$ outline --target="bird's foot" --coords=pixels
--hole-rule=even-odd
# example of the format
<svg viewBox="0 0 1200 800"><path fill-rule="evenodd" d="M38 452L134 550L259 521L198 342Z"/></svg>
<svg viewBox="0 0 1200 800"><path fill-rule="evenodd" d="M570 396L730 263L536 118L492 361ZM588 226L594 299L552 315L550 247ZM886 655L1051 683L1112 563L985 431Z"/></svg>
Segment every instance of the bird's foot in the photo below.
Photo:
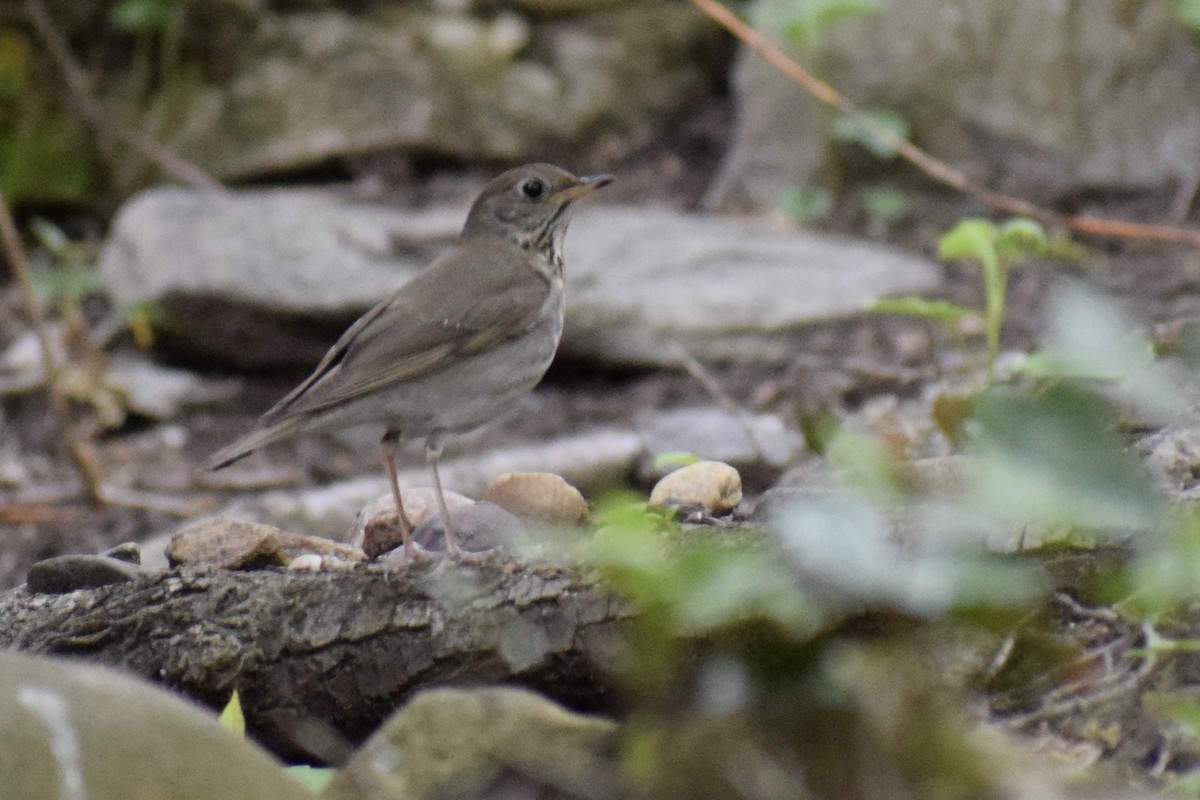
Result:
<svg viewBox="0 0 1200 800"><path fill-rule="evenodd" d="M377 558L377 562L383 567L385 578L389 577L392 572L401 570L411 565L423 562L430 562L438 560L438 556L418 546L410 545L397 547L384 553Z"/></svg>
<svg viewBox="0 0 1200 800"><path fill-rule="evenodd" d="M440 574L452 563L476 566L498 560L502 552L500 548L491 548L484 550L467 550L454 546L443 551L441 560L435 572Z"/></svg>

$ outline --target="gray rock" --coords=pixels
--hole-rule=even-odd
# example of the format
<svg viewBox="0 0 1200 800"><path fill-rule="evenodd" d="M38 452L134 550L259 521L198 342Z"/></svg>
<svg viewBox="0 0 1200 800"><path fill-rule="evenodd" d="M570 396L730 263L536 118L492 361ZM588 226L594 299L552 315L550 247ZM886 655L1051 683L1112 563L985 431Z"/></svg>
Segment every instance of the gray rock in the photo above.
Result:
<svg viewBox="0 0 1200 800"><path fill-rule="evenodd" d="M1154 480L1158 489L1174 503L1193 504L1200 501L1200 483L1195 479L1200 468L1200 425L1193 421L1189 424L1170 425L1141 437L1133 443L1133 448Z"/></svg>
<svg viewBox="0 0 1200 800"><path fill-rule="evenodd" d="M30 569L26 579L27 588L32 592L58 594L133 580L143 574L143 570L137 565L126 560L100 555L70 554L45 559L34 564Z"/></svg>
<svg viewBox="0 0 1200 800"><path fill-rule="evenodd" d="M597 800L624 797L615 760L616 726L607 720L575 714L531 692L512 688L422 690L382 726L331 781L322 796L331 800L358 800L365 797L402 797L420 800L437 798L532 797Z"/></svg>
<svg viewBox="0 0 1200 800"><path fill-rule="evenodd" d="M236 381L205 380L193 372L156 364L141 354L121 354L112 358L105 373L105 384L120 394L127 409L152 419L163 420L175 418L183 407L211 404L229 399L237 393L239 387Z"/></svg>
<svg viewBox="0 0 1200 800"><path fill-rule="evenodd" d="M285 9L263 4L245 24L203 41L210 61L223 67L206 82L188 80L172 86L173 99L186 113L171 143L176 150L218 176L230 178L309 166L331 158L395 148L436 153L463 159L521 160L569 142L596 142L596 151L619 146L707 90L720 71L719 30L687 4L650 0L594 9L578 3L544 19L507 10L475 14L471 3L384 3L358 13L335 7Z"/></svg>
<svg viewBox="0 0 1200 800"><path fill-rule="evenodd" d="M395 290L458 232L466 212L458 207L406 213L357 203L326 192L285 191L206 195L161 188L139 196L122 210L101 256L100 278L118 304L150 299L164 306L171 327L162 333L176 348L242 367L287 364L312 366L352 317ZM763 223L640 208L602 207L582 208L567 238L568 299L562 353L627 365L676 365L683 346L696 359L788 364L813 324L854 315L883 294L927 292L938 283L939 271L931 262L879 245L843 238L780 230ZM397 252L391 243L396 236L431 245L416 252Z"/></svg>
<svg viewBox="0 0 1200 800"><path fill-rule="evenodd" d="M140 562L144 569L149 571L170 569L170 565L166 555L166 550L174 534L174 530L166 530L155 534L144 540L140 546Z"/></svg>
<svg viewBox="0 0 1200 800"><path fill-rule="evenodd" d="M754 524L766 527L777 526L790 510L816 498L820 499L830 496L833 490L825 488L776 487L762 493L755 502L749 521Z"/></svg>
<svg viewBox="0 0 1200 800"><path fill-rule="evenodd" d="M881 3L883 10L831 25L804 47L801 62L863 108L883 107L899 114L909 123L912 140L996 188L1046 201L1085 187L1144 189L1195 176L1200 145L1200 104L1193 89L1200 80L1200 49L1169 3L1144 4L1133 13L1078 14L1075 6L1027 0L910 0ZM816 182L824 159L827 110L756 55L744 54L737 72L738 118L735 140L710 199L750 200L770 207L788 187ZM750 15L758 21L787 18L784 0L757 0Z"/></svg>
<svg viewBox="0 0 1200 800"><path fill-rule="evenodd" d="M443 208L430 212L397 212L331 192L282 190L211 194L166 187L142 193L123 207L101 254L99 272L102 283L118 306L148 300L160 305L169 324L162 331L164 343L191 355L245 368L316 363L343 326L362 311L390 294L436 253L436 246L428 252L400 252L388 237L399 232L412 241L448 241L460 230L466 209Z"/></svg>
<svg viewBox="0 0 1200 800"><path fill-rule="evenodd" d="M0 774L4 774L4 796L24 800L127 800L152 797L179 800L203 800L220 797L229 800L293 800L306 794L278 763L252 742L234 735L218 723L215 715L161 689L113 669L88 664L0 651L0 717L6 721L0 729Z"/></svg>
<svg viewBox="0 0 1200 800"><path fill-rule="evenodd" d="M744 482L762 487L772 484L785 466L793 462L804 449L804 439L798 432L789 430L778 416L769 414L731 413L716 407L693 407L658 411L646 411L635 421L645 448L645 455L639 468L639 475L643 481L655 482L665 474L666 469L654 463L658 457L675 453L686 453L708 460L720 461L735 467L741 474Z"/></svg>
<svg viewBox="0 0 1200 800"><path fill-rule="evenodd" d="M678 347L704 360L790 364L805 332L815 324L854 315L883 294L927 292L937 284L940 272L931 262L879 245L853 239L776 229L766 223L642 208L599 207L581 210L568 237L566 259L569 271L567 320L561 350L574 355L633 365L679 364Z"/></svg>

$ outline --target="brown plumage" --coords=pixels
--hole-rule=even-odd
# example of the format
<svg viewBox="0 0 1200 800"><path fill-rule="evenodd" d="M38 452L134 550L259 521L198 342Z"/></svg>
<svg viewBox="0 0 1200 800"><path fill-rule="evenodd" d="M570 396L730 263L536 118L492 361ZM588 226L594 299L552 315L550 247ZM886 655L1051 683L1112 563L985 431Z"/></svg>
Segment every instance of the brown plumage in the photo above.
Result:
<svg viewBox="0 0 1200 800"><path fill-rule="evenodd" d="M329 351L310 376L262 416L254 430L213 455L207 467L217 470L268 444L302 433L369 423L383 428L384 453L408 555L415 554L395 472L395 445L401 438L423 437L446 532L448 554L459 555L442 494L437 465L444 435L471 430L502 414L538 383L553 358L563 327L562 243L573 201L612 181L609 175L580 178L549 164L534 164L507 171L488 183L474 202L457 244L355 322Z"/></svg>

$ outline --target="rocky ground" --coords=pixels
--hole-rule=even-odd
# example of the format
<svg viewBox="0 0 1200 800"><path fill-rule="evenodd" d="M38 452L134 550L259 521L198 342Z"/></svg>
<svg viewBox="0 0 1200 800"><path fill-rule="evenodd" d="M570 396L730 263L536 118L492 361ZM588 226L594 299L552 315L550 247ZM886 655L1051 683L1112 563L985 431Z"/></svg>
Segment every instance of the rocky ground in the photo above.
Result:
<svg viewBox="0 0 1200 800"><path fill-rule="evenodd" d="M819 433L829 417L895 455L916 487L952 485L962 467L935 405L979 380L984 364L977 320L951 332L930 322L863 311L884 295L918 295L981 307L984 292L977 268L936 259L938 237L960 219L986 211L911 174L835 150L790 87L756 93L764 65L745 62L732 77L720 70L730 44L690 15L673 47L705 54L670 71L614 57L641 10L579 20L530 2L527 15L420 14L414 41L433 41L471 122L378 103L324 139L301 126L239 142L261 104L292 120L362 80L336 58L289 73L295 92L270 85L271 59L313 33L378 59L373 68L419 97L440 97L423 72L397 73L386 56L393 32L413 27L404 15L342 18L332 9L289 21L280 10L253 32L267 59L229 65L205 88L216 110L174 142L232 184L224 195L158 188L136 196L107 224L66 214L55 219L71 232L110 230L82 260L97 264L91 288L59 299L55 327L74 415L103 481L104 505L89 503L44 393L30 321L14 287L0 295L0 588L29 585L5 596L4 643L72 653L133 667L215 705L242 679L255 732L279 752L338 763L350 752L344 739L295 742L295 715L367 698L347 728L357 740L424 681L522 682L581 709L615 712L607 680L578 671L613 643L574 634L614 627L624 612L569 568L517 564L480 566L471 605L487 622L464 634L453 623L470 620L422 567L389 584L397 563L359 564L395 543L376 432L345 432L286 441L216 474L197 468L295 384L351 319L447 245L478 185L520 151L615 172L619 180L577 216L567 240L569 316L560 355L541 386L513 416L448 444L442 470L467 540L488 546L530 519L570 527L616 491L633 489L657 505L680 506L684 531L759 529L788 500L836 482ZM1123 615L1095 585L1136 555L1121 545L1036 553L1056 592L1033 620L1006 621L1007 635L954 656L970 663L975 714L1077 769L1112 763L1135 785L1191 776L1200 748L1143 696L1190 690L1196 668L1187 650L1193 626ZM1043 128L1038 98L1016 89L1006 141L998 143L990 108L959 107L960 84L938 79L908 115L919 138L992 184L1071 211L1153 222L1187 209L1189 149L1141 143L1192 141L1196 119L1121 91L1123 69L1142 70L1117 58L1113 70L1085 87L1084 100L1111 114L1113 142L1080 134L1081 112ZM1001 369L1053 336L1045 305L1058 286L1078 281L1126 304L1138 331L1169 352L1200 315L1200 255L1189 248L1093 239L1072 259L1043 259L1017 268L1008 291ZM914 28L918 15L866 17L821 40L813 55L839 85L871 103L963 67L996 92L1014 92L1005 63L974 63L968 48L930 48L927 61L882 53L870 69L852 70L838 54L873 52L873 40L962 43L953 14ZM1191 412L1170 420L1122 419L1120 437L1172 500L1194 502L1200 424ZM1162 67L1136 73L1149 85L1187 85L1196 59L1158 8L1120 22L1122 33L1164 55ZM104 605L81 607L67 589L147 577L123 558L46 560L101 551L136 541L144 564L191 563L169 580L149 579L117 603L121 624L108 627ZM602 749L611 746L612 726L503 693L440 698L474 719L496 712L545 717ZM372 693L327 682L325 670L360 644L363 629L405 643L411 662L372 650ZM542 624L553 642L529 635L537 658L492 661L507 646L501 622L545 600L562 614ZM811 181L835 187L832 211L818 224L803 226L780 200L780 189ZM555 97L579 100L562 120L534 113L499 88L547 89L539 74L569 67ZM1084 26L1045 45L1038 64L1091 59L1105 40ZM858 170L901 188L903 213L887 220L864 211ZM369 599L334 625L303 613L303 599L325 591L333 608L349 583ZM265 595L278 630L246 679L240 654L254 643L253 604ZM431 507L420 443L405 448L400 478L415 508ZM1016 525L982 541L1007 554L1045 544L1044 530ZM830 638L926 628L909 618L854 619ZM143 624L144 607L164 609L162 636L120 636ZM236 645L196 661L221 667L195 671L185 653L197 642ZM626 80L639 101L597 116ZM935 633L916 670L956 648ZM154 342L139 341L138 308L155 317ZM496 92L465 92L483 71L495 70ZM583 42L589 59L565 62L562 42ZM589 149L572 152L562 141L594 129ZM426 547L440 547L434 519L418 535ZM1052 84L1045 97L1076 97L1077 86ZM1022 148L1024 136L1040 136L1046 152ZM430 154L451 138L459 156ZM334 89L305 93L321 74ZM423 724L398 719L395 737ZM250 570L214 573L194 562ZM36 263L64 267L41 248ZM305 683L291 655L305 653ZM673 20L679 6L652 4ZM497 138L479 144L480 123ZM846 567L839 551L826 572ZM808 149L791 147L802 128ZM745 94L726 97L725 80Z"/></svg>

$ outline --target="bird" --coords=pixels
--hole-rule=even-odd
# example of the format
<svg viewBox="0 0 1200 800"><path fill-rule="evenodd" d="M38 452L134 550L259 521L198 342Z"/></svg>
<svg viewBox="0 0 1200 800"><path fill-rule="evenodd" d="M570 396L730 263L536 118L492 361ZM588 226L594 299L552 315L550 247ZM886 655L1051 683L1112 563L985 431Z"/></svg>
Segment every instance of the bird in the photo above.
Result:
<svg viewBox="0 0 1200 800"><path fill-rule="evenodd" d="M212 455L206 468L221 469L265 446L301 434L367 425L382 429L381 448L401 529L405 560L419 557L412 538L413 526L404 508L396 467L397 446L404 439L424 438L426 456L445 533L447 558L468 559L453 530L437 466L446 437L476 429L511 410L541 380L557 350L564 324L563 243L575 201L614 181L609 173L580 177L551 164L535 163L508 170L487 183L473 202L456 243L352 324L328 351L310 375L262 415L252 430Z"/></svg>

